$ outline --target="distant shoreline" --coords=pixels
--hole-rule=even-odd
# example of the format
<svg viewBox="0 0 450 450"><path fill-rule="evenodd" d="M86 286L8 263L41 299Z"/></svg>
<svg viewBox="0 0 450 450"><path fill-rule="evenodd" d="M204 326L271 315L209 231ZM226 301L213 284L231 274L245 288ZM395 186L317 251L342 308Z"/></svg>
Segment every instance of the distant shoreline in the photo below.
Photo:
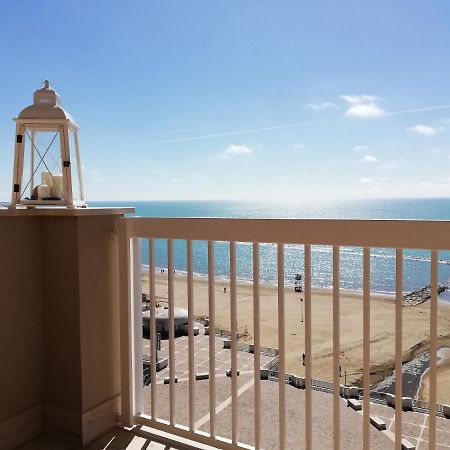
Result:
<svg viewBox="0 0 450 450"><path fill-rule="evenodd" d="M396 293L391 291L378 291L371 289L370 293L379 297L385 297L386 299L395 300ZM342 294L362 296L364 290L353 288L355 289L343 288L338 289ZM333 288L332 286L316 286L312 285L311 289L318 292L323 291L323 293L328 293L332 292ZM264 280L260 280L260 286L271 288L277 288L277 282L273 282ZM193 277L202 280L207 280L208 274L206 273L193 272ZM230 279L229 277L222 275L215 275L215 281L229 283ZM244 278L237 277L237 283L243 283L252 286L253 284L253 280ZM183 270L176 270L175 275L187 277L187 271ZM438 301L446 304L450 303L450 295L443 299L438 297ZM166 271L169 269L163 267L155 267L155 273L159 274L162 269ZM294 283L290 281L284 283L285 288L294 287ZM142 271L148 271L150 266L146 264L142 264ZM412 291L403 291L404 296Z"/></svg>

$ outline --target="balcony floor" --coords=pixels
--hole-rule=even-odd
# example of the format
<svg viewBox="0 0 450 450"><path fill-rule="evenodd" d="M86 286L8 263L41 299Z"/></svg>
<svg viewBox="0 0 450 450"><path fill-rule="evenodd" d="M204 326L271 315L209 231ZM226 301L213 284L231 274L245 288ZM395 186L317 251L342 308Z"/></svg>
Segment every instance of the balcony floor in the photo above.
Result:
<svg viewBox="0 0 450 450"><path fill-rule="evenodd" d="M135 432L118 428L117 429L96 440L96 441L83 447L76 445L68 444L61 441L43 437L39 437L28 443L17 448L16 450L102 450L182 450L178 447L173 447L157 441L152 438L138 436Z"/></svg>

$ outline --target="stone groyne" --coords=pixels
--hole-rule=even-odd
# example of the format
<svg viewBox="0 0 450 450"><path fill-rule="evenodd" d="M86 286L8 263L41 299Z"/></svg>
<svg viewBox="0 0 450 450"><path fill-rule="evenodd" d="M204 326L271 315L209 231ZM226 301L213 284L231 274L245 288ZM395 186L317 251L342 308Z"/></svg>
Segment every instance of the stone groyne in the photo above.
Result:
<svg viewBox="0 0 450 450"><path fill-rule="evenodd" d="M431 296L431 286L429 285L417 291L414 291L403 296L403 306L415 306L430 300ZM438 295L447 290L448 290L448 286L442 285L438 285Z"/></svg>

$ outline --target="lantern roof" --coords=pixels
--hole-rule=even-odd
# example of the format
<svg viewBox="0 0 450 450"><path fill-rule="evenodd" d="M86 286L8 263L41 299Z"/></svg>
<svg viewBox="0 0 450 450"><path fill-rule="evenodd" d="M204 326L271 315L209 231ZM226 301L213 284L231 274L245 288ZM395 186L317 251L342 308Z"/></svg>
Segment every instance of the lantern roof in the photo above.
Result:
<svg viewBox="0 0 450 450"><path fill-rule="evenodd" d="M24 120L31 119L40 119L44 120L49 119L53 120L55 119L68 120L75 125L75 124L72 118L60 105L60 96L50 85L49 80L44 80L43 87L35 91L33 97L34 103L21 111L18 116L18 119Z"/></svg>

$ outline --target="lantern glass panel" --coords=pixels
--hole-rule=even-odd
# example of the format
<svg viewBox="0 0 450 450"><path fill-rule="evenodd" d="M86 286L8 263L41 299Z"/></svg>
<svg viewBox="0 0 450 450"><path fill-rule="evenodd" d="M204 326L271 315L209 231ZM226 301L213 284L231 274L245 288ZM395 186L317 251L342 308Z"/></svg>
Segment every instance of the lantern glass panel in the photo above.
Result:
<svg viewBox="0 0 450 450"><path fill-rule="evenodd" d="M83 200L82 195L81 189L79 167L77 155L76 150L76 143L77 145L75 133L73 130L69 129L69 143L71 166L72 192L74 202L78 202Z"/></svg>
<svg viewBox="0 0 450 450"><path fill-rule="evenodd" d="M30 128L25 130L24 142L23 176L21 185L20 200L52 201L59 200L64 200L64 194L62 172L61 147L59 130L38 130Z"/></svg>

